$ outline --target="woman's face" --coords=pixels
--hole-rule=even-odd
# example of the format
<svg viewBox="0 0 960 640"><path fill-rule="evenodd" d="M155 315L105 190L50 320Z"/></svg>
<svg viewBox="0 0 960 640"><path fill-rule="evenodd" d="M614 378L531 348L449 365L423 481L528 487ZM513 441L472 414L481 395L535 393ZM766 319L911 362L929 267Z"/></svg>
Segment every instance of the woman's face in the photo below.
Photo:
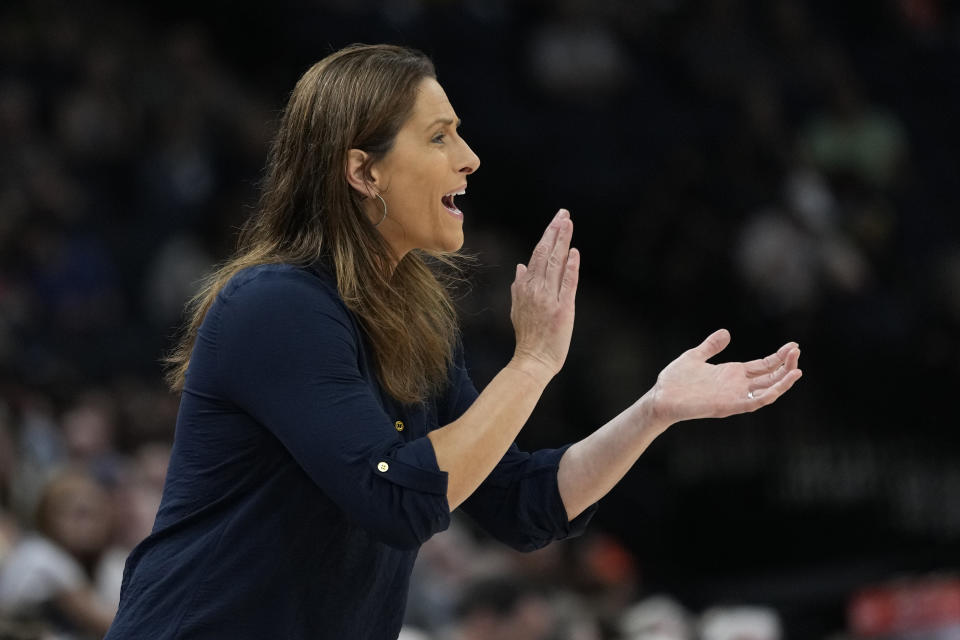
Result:
<svg viewBox="0 0 960 640"><path fill-rule="evenodd" d="M468 175L474 172L480 164L479 159L457 132L459 121L442 87L433 78L425 78L419 85L412 115L398 132L392 148L382 159L371 166L370 171L375 187L387 203L388 216L376 227L400 258L413 248L440 251L455 251L463 245L463 214L454 203L454 196L465 192ZM366 199L367 213L373 222L379 221L383 214L379 198Z"/></svg>

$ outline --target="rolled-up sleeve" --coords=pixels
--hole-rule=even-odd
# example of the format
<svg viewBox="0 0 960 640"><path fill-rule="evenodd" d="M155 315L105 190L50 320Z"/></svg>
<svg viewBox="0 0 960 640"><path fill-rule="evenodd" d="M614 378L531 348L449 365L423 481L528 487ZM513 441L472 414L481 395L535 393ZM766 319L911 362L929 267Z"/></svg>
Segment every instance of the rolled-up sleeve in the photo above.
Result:
<svg viewBox="0 0 960 640"><path fill-rule="evenodd" d="M358 334L341 302L318 280L302 270L262 270L252 277L229 284L219 296L220 318L217 349L219 374L226 397L276 436L310 478L353 521L381 541L397 548L413 548L449 525L450 514L446 498L447 474L439 469L431 442L425 437L403 442L398 436L393 424L375 397L370 382L361 374L358 357Z"/></svg>
<svg viewBox="0 0 960 640"><path fill-rule="evenodd" d="M570 444L557 449L543 449L529 453L521 451L514 443L491 473L462 505L465 512L494 538L520 551L531 551L541 548L553 541L581 535L599 506L595 503L571 521L567 517L557 483L557 474L560 460ZM454 420L464 413L478 395L465 367L461 350L458 350L451 376L451 383L445 402L442 407L441 424Z"/></svg>
<svg viewBox="0 0 960 640"><path fill-rule="evenodd" d="M557 483L557 473L559 462L569 445L558 449L544 449L529 453L523 452L514 444L490 475L463 505L464 510L493 537L520 551L531 551L541 548L553 541L581 535L598 507L594 504L572 520L568 520Z"/></svg>

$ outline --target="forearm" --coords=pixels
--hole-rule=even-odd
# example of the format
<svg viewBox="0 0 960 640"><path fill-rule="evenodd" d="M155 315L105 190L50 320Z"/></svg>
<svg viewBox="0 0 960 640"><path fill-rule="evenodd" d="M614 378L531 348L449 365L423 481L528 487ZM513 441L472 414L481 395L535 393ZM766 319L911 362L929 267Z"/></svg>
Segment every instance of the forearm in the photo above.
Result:
<svg viewBox="0 0 960 640"><path fill-rule="evenodd" d="M570 521L605 495L618 483L655 438L670 425L654 418L651 409L651 394L647 394L621 413L587 437L569 447L560 460L557 477L558 489Z"/></svg>
<svg viewBox="0 0 960 640"><path fill-rule="evenodd" d="M494 377L466 412L457 420L428 434L433 445L439 468L448 473L447 501L451 511L467 499L490 473L506 452L527 420L540 397L550 377L536 366L514 359Z"/></svg>
<svg viewBox="0 0 960 640"><path fill-rule="evenodd" d="M566 357L574 321L574 304L579 272L579 252L569 247L573 226L566 210L561 209L547 228L527 266L517 265L515 280L511 286L511 319L517 338L514 358L491 382L462 416L450 424L429 433L439 467L448 474L447 502L452 511L475 491L500 461L529 417L549 380L560 370Z"/></svg>

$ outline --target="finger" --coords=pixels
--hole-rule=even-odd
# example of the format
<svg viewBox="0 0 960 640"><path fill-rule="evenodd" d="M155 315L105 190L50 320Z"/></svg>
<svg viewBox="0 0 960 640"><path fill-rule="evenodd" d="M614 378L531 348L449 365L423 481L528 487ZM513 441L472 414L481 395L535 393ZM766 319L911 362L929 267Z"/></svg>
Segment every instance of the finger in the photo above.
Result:
<svg viewBox="0 0 960 640"><path fill-rule="evenodd" d="M575 299L579 276L580 254L576 248L571 248L569 252L560 286L559 297L560 303L564 306L574 306Z"/></svg>
<svg viewBox="0 0 960 640"><path fill-rule="evenodd" d="M794 342L789 342L783 346L774 353L764 358L755 360L745 363L746 371L747 375L752 377L766 374L774 370L785 362L788 353L799 346Z"/></svg>
<svg viewBox="0 0 960 640"><path fill-rule="evenodd" d="M521 264L517 264L516 269L515 278L515 282L519 282L522 276L526 273L527 269L525 265Z"/></svg>
<svg viewBox="0 0 960 640"><path fill-rule="evenodd" d="M787 357L785 361L784 368L788 371L793 370L798 368L799 358L801 354L801 350L797 347L792 349L788 352Z"/></svg>
<svg viewBox="0 0 960 640"><path fill-rule="evenodd" d="M568 212L561 208L547 227L541 239L537 244L532 254L527 268L533 275L542 275L545 269L547 261L555 243L559 228L559 222Z"/></svg>
<svg viewBox="0 0 960 640"><path fill-rule="evenodd" d="M719 329L706 338L700 345L690 350L697 358L705 361L720 353L730 343L731 337L729 332L725 329Z"/></svg>
<svg viewBox="0 0 960 640"><path fill-rule="evenodd" d="M792 387L802 376L802 370L798 369L794 369L788 373L775 384L767 388L749 392L747 400L750 410L755 410L761 407L771 404Z"/></svg>
<svg viewBox="0 0 960 640"><path fill-rule="evenodd" d="M799 350L793 350L787 356L787 361L781 366L768 373L750 379L752 383L748 389L756 395L759 391L771 387L781 380L789 373L797 368L797 359L800 354Z"/></svg>
<svg viewBox="0 0 960 640"><path fill-rule="evenodd" d="M756 360L746 363L747 374L751 376L763 375L770 372L783 365L789 351L797 346L796 342L791 342L784 345L774 353L762 359Z"/></svg>
<svg viewBox="0 0 960 640"><path fill-rule="evenodd" d="M786 360L769 373L752 378L752 383L749 389L755 396L758 391L772 386L791 372L797 368L800 353L799 349L792 349L786 356Z"/></svg>
<svg viewBox="0 0 960 640"><path fill-rule="evenodd" d="M559 296L559 290L568 260L573 228L572 220L561 219L556 241L547 263L545 277L545 283L550 293Z"/></svg>

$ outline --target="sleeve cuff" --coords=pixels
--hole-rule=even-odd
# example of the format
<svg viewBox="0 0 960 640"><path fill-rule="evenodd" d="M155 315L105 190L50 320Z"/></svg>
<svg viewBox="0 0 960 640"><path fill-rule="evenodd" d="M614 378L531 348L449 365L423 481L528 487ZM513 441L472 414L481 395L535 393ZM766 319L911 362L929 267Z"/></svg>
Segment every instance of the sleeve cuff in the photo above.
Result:
<svg viewBox="0 0 960 640"><path fill-rule="evenodd" d="M556 449L545 449L534 452L526 477L522 482L525 486L524 491L528 497L538 496L540 500L520 499L520 522L527 522L528 542L516 548L526 551L540 548L553 541L579 536L584 532L592 517L598 508L598 503L593 504L572 520L568 520L557 482L557 474L559 462L569 445Z"/></svg>
<svg viewBox="0 0 960 640"><path fill-rule="evenodd" d="M586 528L599 507L599 501L588 507L571 521L567 521L565 529L560 539L575 537L582 535L585 532Z"/></svg>
<svg viewBox="0 0 960 640"><path fill-rule="evenodd" d="M396 447L384 453L371 457L369 462L375 475L401 486L420 492L445 496L447 492L448 474L439 469L432 443L426 436Z"/></svg>
<svg viewBox="0 0 960 640"><path fill-rule="evenodd" d="M552 472L549 477L553 484L548 493L552 513L558 515L552 524L554 532L553 539L558 540L579 536L583 534L593 516L599 508L599 502L592 504L572 520L568 520L557 480L557 475L560 461L566 451L571 445L569 444L557 449L551 449L538 451L533 454L535 457L544 456L539 466L548 467Z"/></svg>

